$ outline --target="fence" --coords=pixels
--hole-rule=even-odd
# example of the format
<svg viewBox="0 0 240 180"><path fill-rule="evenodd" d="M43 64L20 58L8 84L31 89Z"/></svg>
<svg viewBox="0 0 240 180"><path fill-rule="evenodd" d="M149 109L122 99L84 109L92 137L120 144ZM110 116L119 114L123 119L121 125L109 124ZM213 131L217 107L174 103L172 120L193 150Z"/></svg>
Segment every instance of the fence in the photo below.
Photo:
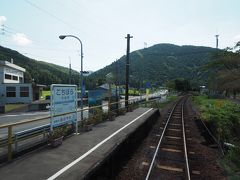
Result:
<svg viewBox="0 0 240 180"><path fill-rule="evenodd" d="M33 148L35 146L45 144L48 142L48 136L50 132L50 123L46 124L27 129L21 130L14 130L14 128L33 123L37 122L41 122L45 120L49 120L50 116L41 118L33 119L20 122L6 124L0 126L0 130L7 129L6 135L0 138L0 152L0 157L1 161L8 160L8 161L12 160L13 156L17 156L24 150ZM110 103L106 103L102 105L80 109L79 108L77 112L86 111L88 115L82 122L78 120L78 124L80 131L84 129L88 124L95 124L99 123L103 121L110 120L116 116L125 114L126 110L130 111L138 107L142 106L146 107L149 106L153 106L157 107L157 103L156 103L159 99L159 94L149 97L153 100L146 101L146 99L133 98L129 100L129 107L125 107L124 104L127 101L123 100L118 102ZM66 113L58 115L54 117L65 115L71 113ZM119 108L114 108L117 103ZM70 134L74 131L70 131L69 135Z"/></svg>

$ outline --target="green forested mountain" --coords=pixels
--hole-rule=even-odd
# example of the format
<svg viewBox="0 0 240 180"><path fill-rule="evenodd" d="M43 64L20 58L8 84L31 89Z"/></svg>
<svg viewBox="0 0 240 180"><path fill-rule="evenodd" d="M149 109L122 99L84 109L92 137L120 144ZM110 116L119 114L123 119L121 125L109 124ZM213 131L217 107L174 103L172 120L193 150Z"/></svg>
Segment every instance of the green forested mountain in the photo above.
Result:
<svg viewBox="0 0 240 180"><path fill-rule="evenodd" d="M151 47L135 51L130 54L130 86L143 87L146 82L153 84L161 85L167 81L178 78L182 78L200 83L206 82L208 77L201 69L202 66L209 62L212 54L216 49L207 47L193 46L179 46L171 44L158 44ZM35 82L41 84L49 85L53 83L69 83L69 69L61 66L31 59L13 50L6 48L0 46L0 60L5 60L10 61L12 57L14 59L14 63L22 67L26 68L26 72L25 77L28 82L34 79ZM125 83L125 63L126 59L124 55L117 61L90 75L86 80L87 88L93 88L100 84L104 83L107 74L111 72L114 76L116 73L116 67L118 67L120 85ZM72 83L78 84L79 80L79 75L76 71L72 71Z"/></svg>
<svg viewBox="0 0 240 180"><path fill-rule="evenodd" d="M216 49L208 47L194 46L179 46L171 44L158 44L151 47L135 51L130 54L130 85L138 87L144 86L145 82L150 82L153 84L162 85L164 82L178 78L182 78L200 83L203 83L207 81L208 75L201 70L201 67L210 61L212 54ZM105 79L106 74L110 72L116 75L116 64L118 64L120 83L124 83L125 79L125 65L126 57L124 56L117 61L92 74L90 77L91 78Z"/></svg>
<svg viewBox="0 0 240 180"><path fill-rule="evenodd" d="M0 60L3 61L11 61L12 58L14 60L14 64L16 64L26 69L25 78L25 82L31 82L33 78L35 82L40 84L49 85L53 83L68 83L69 81L69 69L64 67L49 63L48 63L41 61L37 61L29 58L21 54L16 51L6 48L0 46ZM79 78L78 74L76 71L72 71L72 82L79 82L78 78Z"/></svg>

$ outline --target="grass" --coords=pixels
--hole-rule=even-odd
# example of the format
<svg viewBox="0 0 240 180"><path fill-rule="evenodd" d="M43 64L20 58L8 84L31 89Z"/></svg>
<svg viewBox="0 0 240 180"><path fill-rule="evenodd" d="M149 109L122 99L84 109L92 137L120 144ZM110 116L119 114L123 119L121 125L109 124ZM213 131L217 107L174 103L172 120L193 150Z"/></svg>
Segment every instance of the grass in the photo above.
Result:
<svg viewBox="0 0 240 180"><path fill-rule="evenodd" d="M130 89L129 91L129 95L131 96L135 96L138 95L136 96L140 95L140 92L137 90ZM51 95L51 91L42 91L42 94L41 99L45 99L47 97L45 96L50 96ZM79 90L78 92L80 92Z"/></svg>
<svg viewBox="0 0 240 180"><path fill-rule="evenodd" d="M7 113L19 108L20 108L22 107L27 105L23 104L8 104L6 105L5 106L5 113Z"/></svg>
<svg viewBox="0 0 240 180"><path fill-rule="evenodd" d="M173 96L175 95L171 96L167 96L166 101L162 102L157 102L159 103L154 102L153 105L154 108L163 108L171 102L175 101L178 97L179 96Z"/></svg>
<svg viewBox="0 0 240 180"><path fill-rule="evenodd" d="M41 99L45 99L47 97L45 96L50 96L51 95L51 91L42 91L42 95Z"/></svg>
<svg viewBox="0 0 240 180"><path fill-rule="evenodd" d="M230 178L234 180L237 176L240 180L240 139L239 135L240 123L240 105L225 99L211 99L206 96L196 96L192 98L194 103L198 106L201 112L201 116L202 120L206 121L212 125L215 136L222 142L227 142L235 145L235 147L230 148L227 152L225 156L220 163L228 173Z"/></svg>
<svg viewBox="0 0 240 180"><path fill-rule="evenodd" d="M138 90L130 89L129 89L128 93L129 91L129 95L131 95L136 96L137 94L137 96L141 94L140 93Z"/></svg>
<svg viewBox="0 0 240 180"><path fill-rule="evenodd" d="M208 121L216 126L216 132L218 136L220 136L220 140L226 141L232 143L236 140L240 140L239 139L236 135L236 131L240 130L235 128L240 128L240 105L224 99L210 99L206 96L196 96L194 97L193 98L193 102L197 105L198 105L201 112L201 118L206 121Z"/></svg>

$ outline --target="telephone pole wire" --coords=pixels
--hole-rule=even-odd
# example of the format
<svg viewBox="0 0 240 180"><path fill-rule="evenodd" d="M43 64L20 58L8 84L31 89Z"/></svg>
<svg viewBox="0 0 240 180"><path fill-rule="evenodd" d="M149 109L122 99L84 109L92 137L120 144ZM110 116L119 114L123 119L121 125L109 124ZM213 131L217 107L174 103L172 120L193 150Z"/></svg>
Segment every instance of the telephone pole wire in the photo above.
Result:
<svg viewBox="0 0 240 180"><path fill-rule="evenodd" d="M125 37L127 40L127 45L126 60L126 77L125 92L125 109L126 107L128 111L128 106L129 92L128 93L129 89L129 67L130 63L129 61L130 45L130 38L132 38L134 37L129 35L131 34L127 34L127 37Z"/></svg>

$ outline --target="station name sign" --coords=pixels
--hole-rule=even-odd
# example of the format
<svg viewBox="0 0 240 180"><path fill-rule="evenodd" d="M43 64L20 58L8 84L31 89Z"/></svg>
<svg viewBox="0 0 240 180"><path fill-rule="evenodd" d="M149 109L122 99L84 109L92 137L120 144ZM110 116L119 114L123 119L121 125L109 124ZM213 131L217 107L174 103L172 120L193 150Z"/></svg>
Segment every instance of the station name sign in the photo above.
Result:
<svg viewBox="0 0 240 180"><path fill-rule="evenodd" d="M54 85L51 85L51 129L55 127L67 124L75 123L77 120L77 87L78 86L74 85L52 84Z"/></svg>

